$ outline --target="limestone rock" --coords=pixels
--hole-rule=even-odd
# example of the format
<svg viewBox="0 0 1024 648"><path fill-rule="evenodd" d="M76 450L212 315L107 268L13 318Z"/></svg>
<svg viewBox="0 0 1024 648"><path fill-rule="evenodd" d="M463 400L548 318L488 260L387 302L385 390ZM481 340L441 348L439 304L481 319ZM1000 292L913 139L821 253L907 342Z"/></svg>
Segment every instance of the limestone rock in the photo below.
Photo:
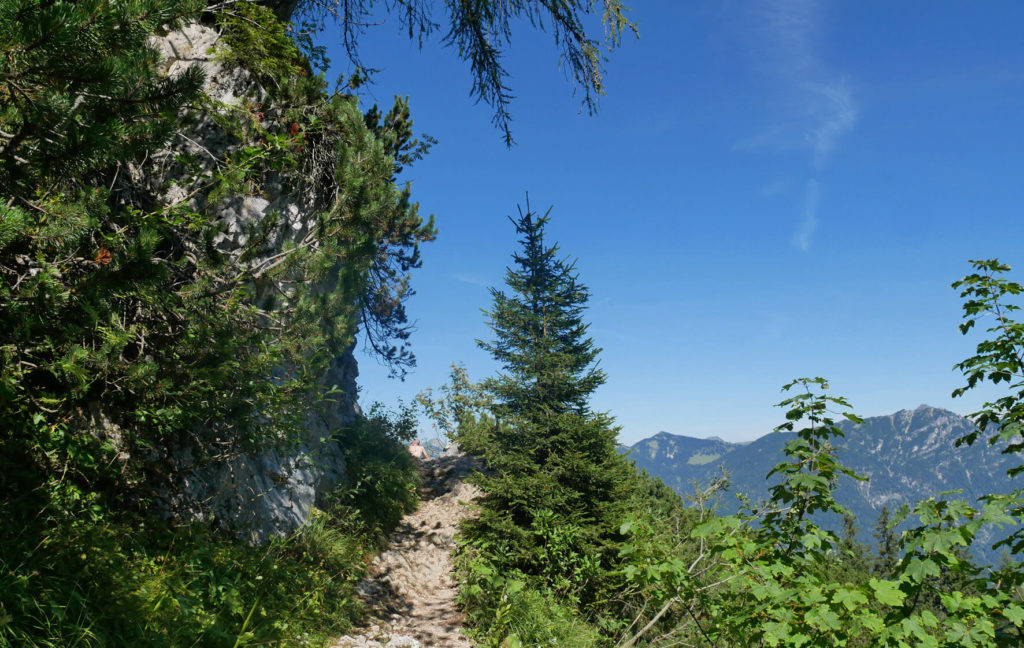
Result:
<svg viewBox="0 0 1024 648"><path fill-rule="evenodd" d="M293 532L304 524L320 498L347 478L343 450L331 437L334 430L351 422L360 413L356 398L357 365L351 349L333 359L320 381L325 390L338 388L336 401L323 412L310 416L299 442L293 447L199 463L184 449L171 458L179 476L159 496L161 505L171 517L206 521L257 544ZM145 164L128 170L134 187L170 205L187 201L191 207L213 208L219 232L212 242L225 255L238 255L254 228L272 216L276 219L267 239L265 256L252 262L259 263L274 256L289 242L300 243L316 222L310 198L288 192L280 178L271 177L248 195L231 196L218 203L202 205L205 195L197 189L213 172L218 162L237 144L208 112L185 120L166 151L154 153ZM211 51L218 43L219 33L209 26L195 22L152 42L164 58L163 73L174 76L191 65L200 65L205 73L204 89L212 106L230 110L265 99L265 94L246 71L223 66ZM257 283L255 302L270 301L270 289ZM289 15L294 2L277 2L275 10ZM189 156L191 167L187 172L180 156Z"/></svg>

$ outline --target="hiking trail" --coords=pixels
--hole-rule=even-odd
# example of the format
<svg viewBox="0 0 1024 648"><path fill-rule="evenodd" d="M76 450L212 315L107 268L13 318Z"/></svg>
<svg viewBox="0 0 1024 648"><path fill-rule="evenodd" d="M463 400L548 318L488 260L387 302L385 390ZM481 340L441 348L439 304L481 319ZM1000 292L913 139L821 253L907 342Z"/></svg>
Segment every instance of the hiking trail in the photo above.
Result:
<svg viewBox="0 0 1024 648"><path fill-rule="evenodd" d="M330 648L473 648L474 643L461 634L463 616L456 602L458 590L451 558L458 522L474 514L469 503L481 494L478 488L463 481L475 468L471 458L463 456L443 456L424 461L422 467L423 482L420 508L405 516L389 537L386 547L371 563L367 577L357 587L371 614L370 624L336 640Z"/></svg>

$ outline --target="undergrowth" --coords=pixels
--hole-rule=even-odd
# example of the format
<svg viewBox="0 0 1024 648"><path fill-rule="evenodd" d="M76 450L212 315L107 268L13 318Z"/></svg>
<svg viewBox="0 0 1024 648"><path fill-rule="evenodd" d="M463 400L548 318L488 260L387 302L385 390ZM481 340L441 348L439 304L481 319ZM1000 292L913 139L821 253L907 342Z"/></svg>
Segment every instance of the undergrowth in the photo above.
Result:
<svg viewBox="0 0 1024 648"><path fill-rule="evenodd" d="M363 614L354 586L365 573L365 562L402 515L415 507L419 475L403 444L409 419L377 410L335 435L347 454L349 484L335 492L299 532L263 546L251 546L199 525L177 528L140 513L113 513L94 496L87 496L56 474L48 485L15 499L0 501L0 517L11 522L0 527L0 647L130 646L165 647L318 646L346 631ZM8 475L18 469L4 458L0 466Z"/></svg>

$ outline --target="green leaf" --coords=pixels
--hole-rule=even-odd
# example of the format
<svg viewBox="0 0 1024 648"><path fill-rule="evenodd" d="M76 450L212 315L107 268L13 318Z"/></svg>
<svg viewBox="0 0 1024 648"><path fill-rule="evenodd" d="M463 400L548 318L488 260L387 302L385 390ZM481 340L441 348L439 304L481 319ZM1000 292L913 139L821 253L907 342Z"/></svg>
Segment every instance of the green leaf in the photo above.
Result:
<svg viewBox="0 0 1024 648"><path fill-rule="evenodd" d="M894 606L902 605L906 595L899 589L898 584L893 582L880 580L872 577L869 581L869 585L875 593L876 600L885 605Z"/></svg>
<svg viewBox="0 0 1024 648"><path fill-rule="evenodd" d="M1013 624L1018 627L1024 626L1024 606L1017 604L1009 604L1001 610L1002 614Z"/></svg>
<svg viewBox="0 0 1024 648"><path fill-rule="evenodd" d="M827 607L812 607L810 612L806 616L806 621L813 626L823 631L834 631L840 629L840 620L837 614Z"/></svg>
<svg viewBox="0 0 1024 648"><path fill-rule="evenodd" d="M928 559L923 560L916 557L911 559L904 570L904 573L914 581L919 583L924 581L929 577L938 577L940 574L940 568L934 560Z"/></svg>
<svg viewBox="0 0 1024 648"><path fill-rule="evenodd" d="M862 605L866 604L868 600L866 596L860 591L851 587L842 586L834 593L832 598L833 602L843 605L848 610L852 610Z"/></svg>
<svg viewBox="0 0 1024 648"><path fill-rule="evenodd" d="M901 628L911 640L912 639L915 646L919 646L923 648L937 648L939 645L938 639L933 636L926 631L917 617L910 617L902 619Z"/></svg>

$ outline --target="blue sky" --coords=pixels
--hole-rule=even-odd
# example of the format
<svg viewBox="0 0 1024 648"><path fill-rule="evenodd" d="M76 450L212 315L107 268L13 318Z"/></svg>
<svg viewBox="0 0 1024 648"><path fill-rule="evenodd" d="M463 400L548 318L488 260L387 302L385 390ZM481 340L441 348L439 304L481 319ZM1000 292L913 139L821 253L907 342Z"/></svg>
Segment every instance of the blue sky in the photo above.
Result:
<svg viewBox="0 0 1024 648"><path fill-rule="evenodd" d="M463 362L475 379L492 374L497 368L473 341L489 335L481 309L489 306L488 286L499 286L517 241L507 217L528 194L535 209L553 206L549 235L577 265L592 294L589 320L609 382L595 395L594 406L616 416L626 444L661 431L745 441L763 435L782 419L780 386L797 376L823 376L864 415L881 415L926 403L969 413L991 392L952 401L950 393L961 381L951 365L969 355L976 340L959 335L960 302L949 284L969 271L968 259L994 257L1024 268L1024 43L1020 40L1024 3L818 2L791 0L697 3L637 1L630 5L641 34L612 54L607 67L607 92L595 117L579 113L579 100L560 69L550 35L518 29L506 61L516 99L512 106L515 147L506 150L487 106L471 102L469 68L434 38L419 51L393 22L374 28L362 43L365 61L382 70L363 100L390 105L393 94L409 95L416 129L440 140L429 156L404 173L423 212L436 214L441 234L425 248L409 311L419 327L412 340L419 367L402 383L390 379L370 356L359 355L363 403L409 401L420 389L444 383L450 363ZM331 50L340 72L344 56Z"/></svg>

